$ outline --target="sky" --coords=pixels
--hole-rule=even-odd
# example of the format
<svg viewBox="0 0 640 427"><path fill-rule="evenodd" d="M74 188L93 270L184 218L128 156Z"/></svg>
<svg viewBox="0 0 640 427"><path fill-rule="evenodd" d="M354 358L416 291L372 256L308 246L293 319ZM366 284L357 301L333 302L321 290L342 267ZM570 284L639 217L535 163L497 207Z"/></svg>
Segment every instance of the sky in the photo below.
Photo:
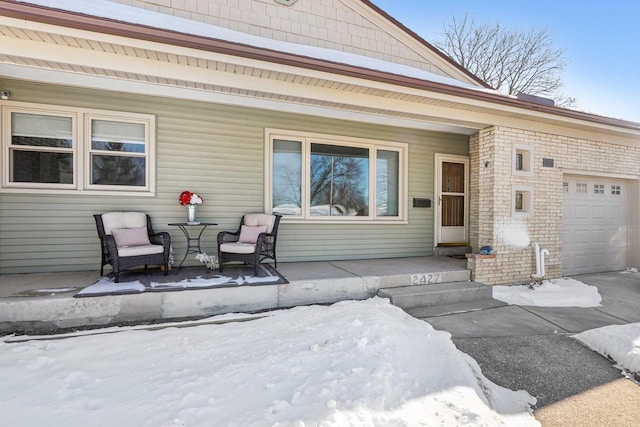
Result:
<svg viewBox="0 0 640 427"><path fill-rule="evenodd" d="M640 17L640 2L625 0L596 1L592 0L539 0L535 1L491 0L449 0L445 1L423 0L371 0L377 5L403 24L431 43L442 37L442 23L451 21L452 17L461 18L466 14L478 23L498 24L511 30L547 29L554 43L554 48L563 50L567 63L563 76L565 94L577 98L577 109L596 114L640 122L640 109L637 104L640 97L640 26L637 22Z"/></svg>
<svg viewBox="0 0 640 427"><path fill-rule="evenodd" d="M536 400L527 390L508 390L485 378L477 362L456 348L448 332L436 330L427 322L412 317L385 299L376 297L362 301L344 301L328 306L304 306L255 314L229 314L195 321L149 326L142 325L79 331L55 336L0 336L0 412L6 425L30 427L61 426L179 427L217 426L283 426L442 425L495 425L540 426L531 413ZM553 281L547 280L532 290L526 286L494 287L501 301L531 306L598 307L602 298L596 288L570 278ZM591 348L616 361L618 368L633 372L640 370L639 323L596 328L573 336Z"/></svg>

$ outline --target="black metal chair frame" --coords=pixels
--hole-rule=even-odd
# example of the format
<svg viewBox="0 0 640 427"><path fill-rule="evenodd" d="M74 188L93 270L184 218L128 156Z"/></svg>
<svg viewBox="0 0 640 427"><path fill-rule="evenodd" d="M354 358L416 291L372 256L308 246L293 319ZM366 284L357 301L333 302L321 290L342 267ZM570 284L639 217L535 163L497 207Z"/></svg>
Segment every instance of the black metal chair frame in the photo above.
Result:
<svg viewBox="0 0 640 427"><path fill-rule="evenodd" d="M233 243L239 240L241 228L244 223L245 216L243 215L238 228L236 232L226 231L219 232L217 236L219 265L220 272L222 272L224 263L241 261L246 264L254 266L254 275L258 276L258 265L266 260L272 259L274 262L274 267L277 268L276 246L278 229L281 215L275 215L273 227L270 233L263 232L259 234L256 243L256 248L253 253L243 254L227 252L223 252L219 249L223 243Z"/></svg>
<svg viewBox="0 0 640 427"><path fill-rule="evenodd" d="M163 232L154 233L150 216L146 214L146 225L150 243L163 246L163 252L154 254L140 255L120 257L118 253L118 249L113 235L105 233L104 225L102 219L102 214L93 214L101 243L102 257L100 273L103 277L105 265L111 265L116 283L119 283L120 275L121 272L132 267L143 265L147 269L148 265L159 265L164 267L164 276L168 275L171 242L169 232Z"/></svg>

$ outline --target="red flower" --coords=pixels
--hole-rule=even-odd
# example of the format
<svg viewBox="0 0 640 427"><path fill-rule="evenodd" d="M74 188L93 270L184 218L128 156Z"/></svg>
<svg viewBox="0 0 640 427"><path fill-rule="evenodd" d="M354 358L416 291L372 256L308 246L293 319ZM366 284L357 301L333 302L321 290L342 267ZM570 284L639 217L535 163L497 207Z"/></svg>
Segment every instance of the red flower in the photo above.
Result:
<svg viewBox="0 0 640 427"><path fill-rule="evenodd" d="M195 205L202 204L204 200L202 197L192 192L188 191L184 191L180 194L179 199L180 206L181 205Z"/></svg>

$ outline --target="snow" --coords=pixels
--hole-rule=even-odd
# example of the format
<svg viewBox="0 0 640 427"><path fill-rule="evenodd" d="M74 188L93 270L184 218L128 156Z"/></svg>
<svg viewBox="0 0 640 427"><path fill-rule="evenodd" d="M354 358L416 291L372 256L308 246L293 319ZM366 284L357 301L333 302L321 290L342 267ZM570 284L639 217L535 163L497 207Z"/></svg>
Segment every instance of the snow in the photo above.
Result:
<svg viewBox="0 0 640 427"><path fill-rule="evenodd" d="M196 21L103 0L67 0L63 2L59 0L18 0L22 3L26 3L99 17L108 18L113 20L163 29L169 29L177 32L227 41L321 60L350 65L423 80L484 92L500 94L496 91L412 67L355 54L320 47L310 46L275 40Z"/></svg>
<svg viewBox="0 0 640 427"><path fill-rule="evenodd" d="M214 325L201 322L176 324L163 329L110 328L109 333L87 331L61 339L36 339L32 337L6 337L0 344L0 407L4 425L37 426L213 426L332 426L509 425L530 426L539 425L530 412L535 399L524 391L513 391L497 386L484 377L476 361L455 348L449 333L435 330L427 323L411 317L385 299L373 298L365 301L347 301L328 306L307 306L265 313L247 320Z"/></svg>
<svg viewBox="0 0 640 427"><path fill-rule="evenodd" d="M561 279L545 280L540 285L535 285L533 289L526 285L510 286L495 286L492 288L493 298L510 304L528 306L551 307L595 307L600 306L602 299L596 287L585 284L577 280L570 278L559 278Z"/></svg>
<svg viewBox="0 0 640 427"><path fill-rule="evenodd" d="M590 348L606 357L613 359L621 368L631 372L640 373L640 323L634 323L622 325L611 325L595 329L589 330L573 336Z"/></svg>

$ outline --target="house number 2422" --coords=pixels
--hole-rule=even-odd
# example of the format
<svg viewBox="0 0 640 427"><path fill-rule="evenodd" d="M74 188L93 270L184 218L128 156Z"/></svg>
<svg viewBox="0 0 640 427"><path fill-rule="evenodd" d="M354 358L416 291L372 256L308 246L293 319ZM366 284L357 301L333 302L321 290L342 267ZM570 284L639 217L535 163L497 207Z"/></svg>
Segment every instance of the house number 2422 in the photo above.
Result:
<svg viewBox="0 0 640 427"><path fill-rule="evenodd" d="M431 284L440 283L441 279L441 273L436 273L432 274L427 274L411 275L411 285L418 285Z"/></svg>

